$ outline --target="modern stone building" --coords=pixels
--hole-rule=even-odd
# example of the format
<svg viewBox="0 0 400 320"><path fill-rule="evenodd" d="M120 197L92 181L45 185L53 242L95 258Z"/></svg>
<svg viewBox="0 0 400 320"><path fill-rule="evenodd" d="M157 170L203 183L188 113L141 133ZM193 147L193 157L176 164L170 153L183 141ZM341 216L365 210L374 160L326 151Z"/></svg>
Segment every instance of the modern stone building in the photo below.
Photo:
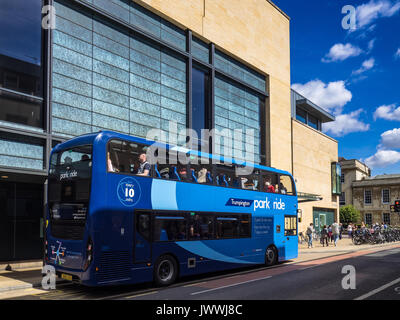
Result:
<svg viewBox="0 0 400 320"><path fill-rule="evenodd" d="M338 200L340 193L340 167L338 164L338 142L322 132L322 124L327 122L334 121L335 118L324 110L296 92L292 90L291 100L292 110L292 137L291 141L292 149L292 173L296 181L297 189L299 193L299 208L302 209L302 220L299 224L299 232L304 232L309 224L313 222L316 229L319 230L321 225L329 225L339 220L339 204Z"/></svg>
<svg viewBox="0 0 400 320"><path fill-rule="evenodd" d="M380 223L384 222L391 225L400 225L400 218L399 213L391 212L390 207L396 200L400 199L400 174L380 175L371 178L371 170L363 163L355 159L348 160L341 158L340 162L342 169L342 194L340 198L340 206L352 204L360 212L362 221L369 225L376 223Z"/></svg>
<svg viewBox="0 0 400 320"><path fill-rule="evenodd" d="M298 191L304 195L302 201L315 201L302 204L303 220L299 227L300 232L322 211L328 214L330 220L337 219L338 199L332 190L332 181L336 181L337 169L332 175L332 164L337 162L338 143L321 132L321 123L335 119L306 99L291 93L290 68L290 18L269 0L176 0L172 1L140 0L4 0L1 7L0 34L0 261L39 259L42 255L44 205L46 201L45 186L51 149L58 143L75 136L104 129L112 130L143 137L153 128L167 129L170 119L177 123L177 129L253 129L252 143L255 162L292 172L297 180ZM44 5L52 5L56 10L55 29L42 29L49 20ZM232 141L238 150L243 152L245 136Z"/></svg>

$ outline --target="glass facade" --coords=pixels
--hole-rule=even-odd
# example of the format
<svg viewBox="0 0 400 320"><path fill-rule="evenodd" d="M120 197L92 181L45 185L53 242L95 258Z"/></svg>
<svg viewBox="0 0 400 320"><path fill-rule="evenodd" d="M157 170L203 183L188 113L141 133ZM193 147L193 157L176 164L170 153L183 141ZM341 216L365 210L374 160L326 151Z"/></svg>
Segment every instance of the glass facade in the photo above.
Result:
<svg viewBox="0 0 400 320"><path fill-rule="evenodd" d="M192 128L197 134L197 138L201 139L202 129L210 129L211 127L209 119L211 114L210 109L209 88L210 88L209 76L208 72L197 68L193 68L192 71L192 120Z"/></svg>
<svg viewBox="0 0 400 320"><path fill-rule="evenodd" d="M242 130L242 134L232 137L230 155L260 163L262 138L260 129L263 125L260 109L265 107L266 83L265 77L218 50L211 52L210 45L193 36L189 36L190 46L186 48L187 33L131 1L112 0L92 2L97 8L119 22L111 24L94 12L80 10L56 1L57 29L53 33L52 116L52 134L61 138L67 138L85 133L106 129L143 137L152 129L169 130L169 121L176 121L178 132L190 126L200 135L200 129L211 129L213 123L216 130ZM225 140L217 136L216 149L224 150ZM132 32L131 26L142 31L142 35ZM215 77L212 81L210 66L215 69ZM214 97L211 97L211 80L214 84ZM187 69L192 58L194 67ZM247 136L245 129L253 129ZM247 146L248 154L243 153ZM188 114L188 105L192 108ZM189 105L188 96L192 99Z"/></svg>
<svg viewBox="0 0 400 320"><path fill-rule="evenodd" d="M263 106L258 95L251 92L245 88L235 84L220 77L217 77L215 83L215 127L220 133L227 129L234 135L232 142L233 144L232 155L241 160L247 160L251 162L260 163L260 155L261 135L260 131L262 121L260 115L262 114L261 110ZM216 150L223 150L227 143L222 135L217 137L216 146ZM230 130L238 130L236 135ZM244 153L246 150L249 152Z"/></svg>
<svg viewBox="0 0 400 320"><path fill-rule="evenodd" d="M43 75L41 14L42 0L35 0L27 2L23 0L18 0L12 1L8 0L2 3L0 10L0 122L9 127L27 126L27 129L44 128L43 95Z"/></svg>
<svg viewBox="0 0 400 320"><path fill-rule="evenodd" d="M94 16L76 12L72 15L72 9L56 2L57 22L58 29L54 31L53 54L53 95L52 102L53 134L68 137L85 133L107 129L137 136L144 137L150 129L157 128L168 129L168 119L178 122L178 130L186 128L186 62L171 52L138 36L134 36L127 31L100 21Z"/></svg>

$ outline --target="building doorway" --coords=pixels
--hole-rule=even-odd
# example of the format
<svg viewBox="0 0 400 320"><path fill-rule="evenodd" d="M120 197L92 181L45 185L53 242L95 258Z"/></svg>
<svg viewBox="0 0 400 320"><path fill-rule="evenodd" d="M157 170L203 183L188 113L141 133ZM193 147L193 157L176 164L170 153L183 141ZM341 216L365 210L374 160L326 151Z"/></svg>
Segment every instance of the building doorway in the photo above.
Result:
<svg viewBox="0 0 400 320"><path fill-rule="evenodd" d="M325 209L321 208L313 208L313 221L316 232L320 232L322 229L324 225L328 226L333 224L334 220L335 213L334 210Z"/></svg>
<svg viewBox="0 0 400 320"><path fill-rule="evenodd" d="M43 216L44 188L44 184L1 181L0 184L0 260L2 262L41 259L43 254L44 221Z"/></svg>

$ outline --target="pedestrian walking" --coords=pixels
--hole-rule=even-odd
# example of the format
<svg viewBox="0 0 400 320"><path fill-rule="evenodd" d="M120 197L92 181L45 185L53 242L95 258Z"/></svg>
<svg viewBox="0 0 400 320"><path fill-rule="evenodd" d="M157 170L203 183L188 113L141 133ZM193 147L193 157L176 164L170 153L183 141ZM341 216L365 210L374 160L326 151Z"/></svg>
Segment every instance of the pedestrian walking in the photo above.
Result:
<svg viewBox="0 0 400 320"><path fill-rule="evenodd" d="M332 225L332 233L335 247L336 245L337 247L337 242L339 238L340 232L340 227L338 223L336 222L335 221Z"/></svg>
<svg viewBox="0 0 400 320"><path fill-rule="evenodd" d="M331 243L333 241L333 237L332 228L330 224L328 227L328 238Z"/></svg>
<svg viewBox="0 0 400 320"><path fill-rule="evenodd" d="M339 225L339 240L342 240L343 226L341 222Z"/></svg>
<svg viewBox="0 0 400 320"><path fill-rule="evenodd" d="M312 244L314 230L313 225L313 223L310 223L310 227L309 225L306 231L306 233L308 237L308 248L312 248L313 246L313 242Z"/></svg>
<svg viewBox="0 0 400 320"><path fill-rule="evenodd" d="M321 231L321 241L324 248L325 246L325 242L327 247L328 245L329 247L328 238L328 229L326 225L324 225L322 230Z"/></svg>
<svg viewBox="0 0 400 320"><path fill-rule="evenodd" d="M347 228L349 238L352 238L352 233L353 229L351 224L349 224Z"/></svg>

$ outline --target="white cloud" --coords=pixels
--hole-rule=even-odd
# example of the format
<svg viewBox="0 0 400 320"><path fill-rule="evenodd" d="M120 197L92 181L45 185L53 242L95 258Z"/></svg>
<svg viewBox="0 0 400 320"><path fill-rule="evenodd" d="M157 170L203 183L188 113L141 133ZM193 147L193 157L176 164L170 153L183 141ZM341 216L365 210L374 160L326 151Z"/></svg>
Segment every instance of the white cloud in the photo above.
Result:
<svg viewBox="0 0 400 320"><path fill-rule="evenodd" d="M349 58L350 57L354 57L359 55L363 52L359 47L353 46L353 45L349 43L345 44L338 43L331 47L329 53L325 55L325 58L322 58L322 62L326 62L326 63L338 61L343 61Z"/></svg>
<svg viewBox="0 0 400 320"><path fill-rule="evenodd" d="M349 102L352 98L352 93L346 89L344 81L328 82L330 83L326 84L320 80L316 79L304 84L293 84L292 87L293 89L301 94L314 103L323 108L327 111L336 114L340 114L343 106Z"/></svg>
<svg viewBox="0 0 400 320"><path fill-rule="evenodd" d="M375 60L374 58L370 58L370 59L364 61L362 64L361 68L357 70L353 71L353 73L352 74L356 75L360 75L360 74L365 72L371 69L375 66Z"/></svg>
<svg viewBox="0 0 400 320"><path fill-rule="evenodd" d="M385 132L381 135L381 147L387 148L390 149L400 149L400 128L394 128L393 130L389 130Z"/></svg>
<svg viewBox="0 0 400 320"><path fill-rule="evenodd" d="M395 56L396 60L398 58L400 58L400 48L398 48L396 54L395 52Z"/></svg>
<svg viewBox="0 0 400 320"><path fill-rule="evenodd" d="M363 110L359 109L348 114L341 114L336 116L336 120L332 122L324 123L323 126L323 130L325 133L329 133L334 136L338 136L340 137L353 132L364 132L369 130L370 126L371 125L367 124L358 119Z"/></svg>
<svg viewBox="0 0 400 320"><path fill-rule="evenodd" d="M376 39L377 38L373 39L368 42L368 53L369 53L373 50L375 43Z"/></svg>
<svg viewBox="0 0 400 320"><path fill-rule="evenodd" d="M388 0L380 0L378 1L372 0L369 2L361 5L356 8L356 12L357 26L358 28L362 28L372 23L378 19L384 17L390 17L397 13L400 9L400 1L396 1L393 5L392 2Z"/></svg>
<svg viewBox="0 0 400 320"><path fill-rule="evenodd" d="M400 106L396 108L396 104L392 104L390 105L383 105L377 108L375 111L373 116L375 120L379 119L383 119L393 121L400 121Z"/></svg>
<svg viewBox="0 0 400 320"><path fill-rule="evenodd" d="M383 168L394 164L400 162L400 152L395 151L391 150L381 150L383 149L376 151L376 154L370 157L365 160L366 165L370 167L371 168Z"/></svg>

